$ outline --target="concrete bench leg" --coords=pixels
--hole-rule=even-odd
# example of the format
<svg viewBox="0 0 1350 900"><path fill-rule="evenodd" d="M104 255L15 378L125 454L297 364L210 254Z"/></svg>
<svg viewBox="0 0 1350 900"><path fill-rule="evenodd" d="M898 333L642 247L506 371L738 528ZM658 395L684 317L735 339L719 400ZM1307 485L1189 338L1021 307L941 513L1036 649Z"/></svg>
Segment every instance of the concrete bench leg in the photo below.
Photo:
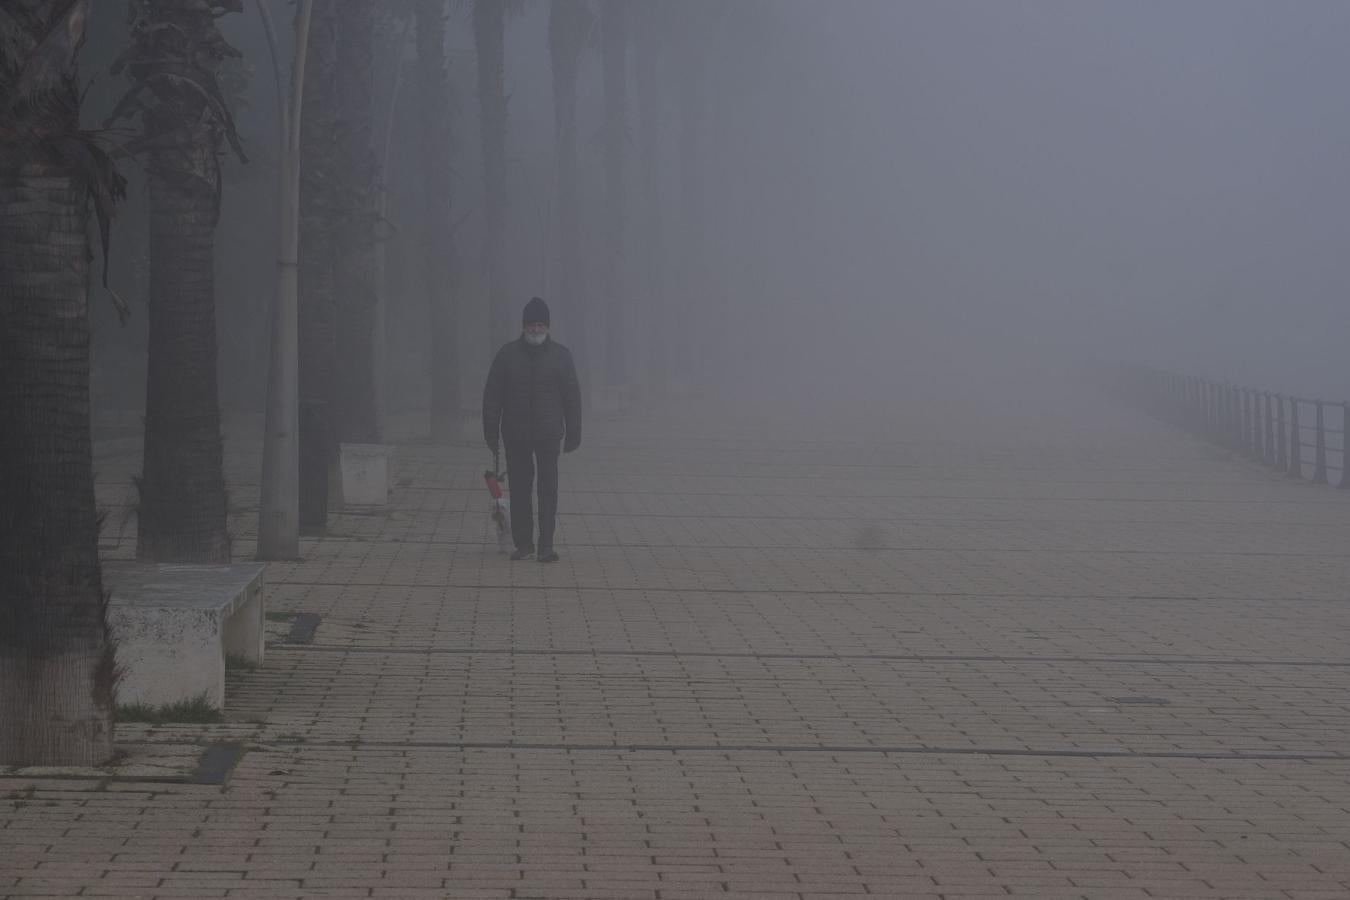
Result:
<svg viewBox="0 0 1350 900"><path fill-rule="evenodd" d="M157 706L202 696L216 708L223 708L225 664L218 613L214 611L184 610L164 610L149 618L115 606L109 613L109 624L117 642L117 660L124 673L117 690L119 703Z"/></svg>
<svg viewBox="0 0 1350 900"><path fill-rule="evenodd" d="M254 585L245 601L227 618L224 628L224 651L226 655L250 663L259 664L263 661L265 638L264 627L265 613L262 588Z"/></svg>
<svg viewBox="0 0 1350 900"><path fill-rule="evenodd" d="M107 619L117 646L117 661L124 674L118 688L119 702L158 706L203 698L218 709L223 709L226 654L253 665L262 662L264 642L263 564L208 566L111 562L104 565L104 582L112 593Z"/></svg>

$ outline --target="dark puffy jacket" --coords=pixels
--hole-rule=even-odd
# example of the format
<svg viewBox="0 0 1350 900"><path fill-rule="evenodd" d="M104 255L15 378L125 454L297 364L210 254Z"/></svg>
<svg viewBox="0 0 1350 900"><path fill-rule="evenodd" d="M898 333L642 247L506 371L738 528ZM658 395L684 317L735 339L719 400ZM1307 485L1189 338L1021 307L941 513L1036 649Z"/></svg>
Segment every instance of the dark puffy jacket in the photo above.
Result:
<svg viewBox="0 0 1350 900"><path fill-rule="evenodd" d="M489 446L496 447L499 433L507 443L534 443L566 439L565 450L575 450L581 440L581 393L577 374L570 350L550 338L537 347L529 345L522 337L503 346L494 358L484 391L482 410L484 437Z"/></svg>

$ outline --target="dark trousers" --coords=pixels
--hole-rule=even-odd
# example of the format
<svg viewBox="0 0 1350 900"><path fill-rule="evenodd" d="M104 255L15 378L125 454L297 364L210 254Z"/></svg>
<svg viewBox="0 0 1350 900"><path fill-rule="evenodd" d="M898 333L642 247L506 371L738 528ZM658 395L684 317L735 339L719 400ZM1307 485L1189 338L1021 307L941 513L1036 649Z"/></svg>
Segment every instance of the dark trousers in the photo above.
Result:
<svg viewBox="0 0 1350 900"><path fill-rule="evenodd" d="M552 549L555 531L558 491L558 465L561 446L559 440L534 443L507 443L505 449L509 483L509 494L513 540L517 548L524 548L533 544L534 519L532 494L537 470L539 507L539 547Z"/></svg>

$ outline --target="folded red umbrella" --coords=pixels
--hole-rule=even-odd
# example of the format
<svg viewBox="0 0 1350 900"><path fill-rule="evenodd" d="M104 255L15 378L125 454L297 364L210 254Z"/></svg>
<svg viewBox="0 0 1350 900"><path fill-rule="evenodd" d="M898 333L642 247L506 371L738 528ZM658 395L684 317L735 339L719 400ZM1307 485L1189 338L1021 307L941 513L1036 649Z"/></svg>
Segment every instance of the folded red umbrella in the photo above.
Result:
<svg viewBox="0 0 1350 900"><path fill-rule="evenodd" d="M499 471L499 457L494 453L493 468L484 472L484 478L492 501L490 519L497 536L499 551L508 554L513 546L510 521L509 505L505 491L507 473Z"/></svg>

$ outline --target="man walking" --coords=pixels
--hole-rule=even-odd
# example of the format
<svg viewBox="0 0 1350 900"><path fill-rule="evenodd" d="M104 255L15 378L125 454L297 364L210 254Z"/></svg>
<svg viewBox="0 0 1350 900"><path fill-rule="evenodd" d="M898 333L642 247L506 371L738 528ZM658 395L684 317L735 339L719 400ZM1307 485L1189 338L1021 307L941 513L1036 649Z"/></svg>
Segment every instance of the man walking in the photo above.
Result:
<svg viewBox="0 0 1350 900"><path fill-rule="evenodd" d="M515 550L510 559L521 560L534 556L532 495L536 471L538 475L539 525L538 560L544 564L560 559L553 546L558 492L558 465L560 450L569 453L579 448L581 436L581 390L570 350L550 338L550 310L542 298L532 298L523 311L521 337L503 346L492 361L482 402L484 438L495 456L500 440L504 443L509 476L512 529Z"/></svg>

